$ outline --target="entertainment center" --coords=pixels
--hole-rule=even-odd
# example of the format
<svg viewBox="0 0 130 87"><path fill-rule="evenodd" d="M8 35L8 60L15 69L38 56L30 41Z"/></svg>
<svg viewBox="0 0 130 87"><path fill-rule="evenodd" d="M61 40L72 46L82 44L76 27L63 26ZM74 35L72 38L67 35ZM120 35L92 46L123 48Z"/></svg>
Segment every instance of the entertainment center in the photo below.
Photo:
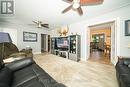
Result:
<svg viewBox="0 0 130 87"><path fill-rule="evenodd" d="M68 35L70 36L62 37L52 37L51 40L51 52L52 54L67 58L68 59L74 60L75 61L79 61L80 59L80 35Z"/></svg>

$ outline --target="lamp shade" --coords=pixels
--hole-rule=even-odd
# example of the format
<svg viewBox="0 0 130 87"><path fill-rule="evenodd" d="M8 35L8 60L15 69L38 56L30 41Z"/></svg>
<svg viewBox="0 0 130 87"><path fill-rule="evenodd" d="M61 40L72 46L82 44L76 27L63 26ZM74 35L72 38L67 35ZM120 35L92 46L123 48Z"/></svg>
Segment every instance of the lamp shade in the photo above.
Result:
<svg viewBox="0 0 130 87"><path fill-rule="evenodd" d="M0 43L11 42L12 42L12 41L9 34L8 33L0 32Z"/></svg>

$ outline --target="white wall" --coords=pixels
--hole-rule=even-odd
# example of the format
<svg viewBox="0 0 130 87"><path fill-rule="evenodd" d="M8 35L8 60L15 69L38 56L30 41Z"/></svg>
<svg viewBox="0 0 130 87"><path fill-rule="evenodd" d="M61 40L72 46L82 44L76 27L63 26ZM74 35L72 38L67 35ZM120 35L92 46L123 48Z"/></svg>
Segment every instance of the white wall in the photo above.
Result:
<svg viewBox="0 0 130 87"><path fill-rule="evenodd" d="M31 48L32 48L34 52L41 52L41 34L49 34L49 32L44 30L32 29L30 29L26 27L22 29L20 29L18 31L18 35L19 33L18 38L18 45L19 49L23 49L22 48L27 46L31 46ZM37 42L23 42L23 33L24 31L29 32L37 33L38 34L38 38Z"/></svg>
<svg viewBox="0 0 130 87"><path fill-rule="evenodd" d="M39 29L34 27L36 26L32 27L27 26L29 25L25 25L21 22L14 19L9 20L11 19L6 19L5 18L6 22L0 22L0 30L2 31L6 31L8 29L13 30L17 30L17 36L13 36L13 37L17 37L17 44L16 44L19 50L20 50L26 47L27 46L28 46L32 47L33 51L33 52L38 53L42 52L41 51L41 36L39 35L44 34L50 34L50 31L46 29L42 28L44 29ZM31 32L39 34L38 35L38 37L37 42L24 42L23 39L23 34L24 30L26 32Z"/></svg>
<svg viewBox="0 0 130 87"><path fill-rule="evenodd" d="M88 34L87 30L89 25L99 24L100 23L106 22L114 20L116 20L116 27L117 35L116 33L118 42L117 45L117 55L120 56L126 56L130 57L130 49L127 48L127 46L130 42L130 36L124 36L125 29L124 25L124 21L130 19L130 15L129 11L130 9L130 5L127 6L112 12L110 12L106 14L96 17L95 18L84 21L78 23L72 24L70 26L70 32L79 32L77 33L81 34L81 39L82 37L81 42L82 46L81 51L82 55L81 53L82 56L81 57L86 59L87 57L88 59L88 51L87 47L88 49L88 44L89 44L87 39Z"/></svg>
<svg viewBox="0 0 130 87"><path fill-rule="evenodd" d="M130 14L129 9L130 11L130 5L127 5L127 6L120 8L116 9L118 10L112 11L107 13L96 17L91 19L86 19L88 20L81 21L77 23L71 24L69 26L69 33L70 35L72 31L74 34L77 33L81 35L81 56L82 60L84 60L88 59L89 55L88 56L89 48L89 35L88 35L89 33L88 26L102 23L112 21L116 21L116 27L115 25L116 31L116 38L117 36L116 40L117 42L116 46L117 44L117 49L116 49L117 51L116 56L126 56L130 57L130 49L127 48L127 45L130 44L130 36L124 36L125 29L124 25L124 21L130 19Z"/></svg>
<svg viewBox="0 0 130 87"><path fill-rule="evenodd" d="M111 21L115 20L116 22L116 37L117 35L116 41L118 41L117 46L117 56L130 56L130 49L127 48L127 45L130 44L130 36L124 36L125 29L124 24L124 20L126 20L130 19L130 14L129 9L130 11L130 5L127 5L127 6L120 8L117 9L117 10L106 13L91 19L87 19L83 21L77 22L79 23L70 24L69 27L69 34L71 34L71 32L74 34L78 33L77 34L81 35L81 56L82 60L86 60L89 56L88 54L89 50L89 39L88 35L89 33L88 26L98 24L105 22ZM46 34L51 34L51 36L59 36L59 34L57 34L57 30L47 31L49 30L43 29L39 29L32 27L28 27L27 25L23 25L21 21L20 24L18 21L10 19L12 20L8 21L0 22L0 31L5 28L12 29L17 29L18 31L17 37L18 35L17 44L18 48L20 49L24 48L28 45L32 47L34 52L40 52L41 50L41 42L40 35L41 33ZM38 33L38 41L36 42L23 42L23 31L32 32Z"/></svg>

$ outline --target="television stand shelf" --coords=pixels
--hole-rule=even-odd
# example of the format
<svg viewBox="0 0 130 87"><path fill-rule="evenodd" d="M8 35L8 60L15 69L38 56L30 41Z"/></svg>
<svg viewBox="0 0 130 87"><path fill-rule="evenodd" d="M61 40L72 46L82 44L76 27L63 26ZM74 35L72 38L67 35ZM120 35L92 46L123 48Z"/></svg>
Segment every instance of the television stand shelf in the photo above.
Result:
<svg viewBox="0 0 130 87"><path fill-rule="evenodd" d="M59 50L59 56L64 57L68 59L69 59L69 52L67 51L63 51Z"/></svg>
<svg viewBox="0 0 130 87"><path fill-rule="evenodd" d="M55 55L61 56L62 57L66 57L66 58L71 60L78 61L80 60L80 41L81 43L80 39L80 35L70 35L66 37L52 37L51 40L51 53Z"/></svg>

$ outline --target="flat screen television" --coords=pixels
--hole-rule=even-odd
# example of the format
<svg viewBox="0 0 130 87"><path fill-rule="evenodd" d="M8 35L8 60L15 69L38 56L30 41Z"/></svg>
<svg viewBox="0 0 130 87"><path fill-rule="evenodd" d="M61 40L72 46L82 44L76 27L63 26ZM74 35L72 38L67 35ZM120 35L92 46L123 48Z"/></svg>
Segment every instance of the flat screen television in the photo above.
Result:
<svg viewBox="0 0 130 87"><path fill-rule="evenodd" d="M61 37L56 39L57 44L57 48L60 49L68 49L69 43L68 38L66 37Z"/></svg>

